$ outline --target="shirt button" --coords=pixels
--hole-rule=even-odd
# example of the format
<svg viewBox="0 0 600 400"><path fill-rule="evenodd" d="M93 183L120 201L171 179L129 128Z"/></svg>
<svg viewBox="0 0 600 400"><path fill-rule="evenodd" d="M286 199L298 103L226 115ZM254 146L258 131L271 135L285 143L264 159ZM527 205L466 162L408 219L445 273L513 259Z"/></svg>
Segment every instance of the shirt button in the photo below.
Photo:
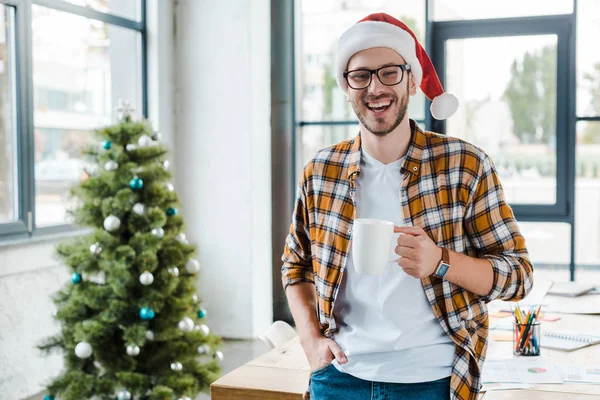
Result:
<svg viewBox="0 0 600 400"><path fill-rule="evenodd" d="M353 229L351 227L348 231L348 234L352 234Z"/></svg>
<svg viewBox="0 0 600 400"><path fill-rule="evenodd" d="M415 172L416 172L418 168L415 166L413 168L414 173Z"/></svg>

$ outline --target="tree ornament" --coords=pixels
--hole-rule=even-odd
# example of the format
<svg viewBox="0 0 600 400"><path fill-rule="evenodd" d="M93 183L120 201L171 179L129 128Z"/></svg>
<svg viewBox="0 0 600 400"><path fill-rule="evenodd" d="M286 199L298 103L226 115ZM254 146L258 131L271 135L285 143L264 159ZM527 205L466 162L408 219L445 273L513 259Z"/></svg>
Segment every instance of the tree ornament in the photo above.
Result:
<svg viewBox="0 0 600 400"><path fill-rule="evenodd" d="M203 319L206 315L206 311L205 309L201 309L197 311L198 318Z"/></svg>
<svg viewBox="0 0 600 400"><path fill-rule="evenodd" d="M81 342L77 344L75 348L75 352L76 356L82 359L89 358L92 354L92 346L87 342Z"/></svg>
<svg viewBox="0 0 600 400"><path fill-rule="evenodd" d="M137 149L137 146L134 144L127 144L126 147L126 151L133 151Z"/></svg>
<svg viewBox="0 0 600 400"><path fill-rule="evenodd" d="M176 240L184 244L188 244L189 242L187 238L185 233L181 232L180 233L176 235Z"/></svg>
<svg viewBox="0 0 600 400"><path fill-rule="evenodd" d="M140 313L139 313L142 320L149 320L153 319L155 315L154 311L150 308L146 307L144 307L140 309Z"/></svg>
<svg viewBox="0 0 600 400"><path fill-rule="evenodd" d="M155 336L153 331L149 330L147 330L145 336L148 341L154 341Z"/></svg>
<svg viewBox="0 0 600 400"><path fill-rule="evenodd" d="M113 171L117 169L118 167L118 163L112 160L110 160L105 163L104 167L106 171Z"/></svg>
<svg viewBox="0 0 600 400"><path fill-rule="evenodd" d="M184 319L179 322L178 327L182 332L191 332L194 328L194 322L191 318L187 317L184 318Z"/></svg>
<svg viewBox="0 0 600 400"><path fill-rule="evenodd" d="M98 241L90 246L90 252L95 255L99 255L102 251L103 250Z"/></svg>
<svg viewBox="0 0 600 400"><path fill-rule="evenodd" d="M130 392L127 390L121 390L123 391L119 391L117 395L117 400L131 400L132 396Z"/></svg>
<svg viewBox="0 0 600 400"><path fill-rule="evenodd" d="M163 228L158 227L160 228L155 228L151 230L152 235L156 237L157 238L162 239L164 236L164 232Z"/></svg>
<svg viewBox="0 0 600 400"><path fill-rule="evenodd" d="M78 284L82 282L82 275L76 272L73 272L71 276L72 283L74 284Z"/></svg>
<svg viewBox="0 0 600 400"><path fill-rule="evenodd" d="M49 394L48 394L46 395L45 395L43 400L55 400L54 396L53 396Z"/></svg>
<svg viewBox="0 0 600 400"><path fill-rule="evenodd" d="M140 354L140 347L136 345L132 344L131 344L126 347L126 351L128 355L134 357Z"/></svg>
<svg viewBox="0 0 600 400"><path fill-rule="evenodd" d="M170 208L167 208L166 213L168 216L172 216L177 215L178 211L177 208L172 207L168 207Z"/></svg>
<svg viewBox="0 0 600 400"><path fill-rule="evenodd" d="M137 203L133 206L133 210L136 214L141 215L145 214L145 205L141 203Z"/></svg>
<svg viewBox="0 0 600 400"><path fill-rule="evenodd" d="M119 218L113 215L110 215L105 219L103 224L105 229L109 232L114 232L118 230L120 226L121 222Z"/></svg>
<svg viewBox="0 0 600 400"><path fill-rule="evenodd" d="M132 190L137 191L142 189L144 185L144 184L143 180L136 175L130 180L129 185Z"/></svg>
<svg viewBox="0 0 600 400"><path fill-rule="evenodd" d="M214 355L213 354L213 358L217 359L219 363L222 363L224 358L224 356L222 352L220 351L216 351Z"/></svg>
<svg viewBox="0 0 600 400"><path fill-rule="evenodd" d="M198 346L197 351L200 355L204 355L210 352L210 347L208 344L205 344Z"/></svg>
<svg viewBox="0 0 600 400"><path fill-rule="evenodd" d="M185 266L186 272L190 273L188 274L193 274L197 273L200 269L200 265L197 259L191 259L189 260L188 260Z"/></svg>
<svg viewBox="0 0 600 400"><path fill-rule="evenodd" d="M179 269L176 267L171 267L173 268L168 268L168 273L174 277L178 277L179 275Z"/></svg>
<svg viewBox="0 0 600 400"><path fill-rule="evenodd" d="M139 147L147 147L151 145L152 143L152 139L147 135L143 135L138 139L138 143Z"/></svg>
<svg viewBox="0 0 600 400"><path fill-rule="evenodd" d="M110 141L104 141L101 145L104 150L108 150L111 149L112 145L112 142Z"/></svg>
<svg viewBox="0 0 600 400"><path fill-rule="evenodd" d="M194 303L198 303L199 299L199 297L195 294L192 295L192 300Z"/></svg>
<svg viewBox="0 0 600 400"><path fill-rule="evenodd" d="M183 367L181 363L179 362L172 362L170 366L173 371L182 371Z"/></svg>
<svg viewBox="0 0 600 400"><path fill-rule="evenodd" d="M151 136L151 138L155 141L162 141L163 137L162 133L158 131L155 131Z"/></svg>
<svg viewBox="0 0 600 400"><path fill-rule="evenodd" d="M182 396L184 397L181 397L177 400L192 400L187 396Z"/></svg>
<svg viewBox="0 0 600 400"><path fill-rule="evenodd" d="M141 284L146 286L150 285L154 282L154 278L153 274L147 271L145 271L140 275L139 280Z"/></svg>
<svg viewBox="0 0 600 400"><path fill-rule="evenodd" d="M57 308L54 308L52 312L52 316L55 317L56 317L58 312Z"/></svg>
<svg viewBox="0 0 600 400"><path fill-rule="evenodd" d="M165 186L169 192L173 192L174 191L174 187L172 183L169 183L165 184Z"/></svg>
<svg viewBox="0 0 600 400"><path fill-rule="evenodd" d="M170 167L170 161L168 160L164 160L166 161L163 161L162 165L164 169L169 169Z"/></svg>
<svg viewBox="0 0 600 400"><path fill-rule="evenodd" d="M207 325L203 324L196 326L194 328L195 331L202 331L202 332L204 336L208 336L210 333L210 329Z"/></svg>
<svg viewBox="0 0 600 400"><path fill-rule="evenodd" d="M120 121L126 118L132 118L135 110L131 105L131 101L119 99L119 101L117 109L117 117Z"/></svg>

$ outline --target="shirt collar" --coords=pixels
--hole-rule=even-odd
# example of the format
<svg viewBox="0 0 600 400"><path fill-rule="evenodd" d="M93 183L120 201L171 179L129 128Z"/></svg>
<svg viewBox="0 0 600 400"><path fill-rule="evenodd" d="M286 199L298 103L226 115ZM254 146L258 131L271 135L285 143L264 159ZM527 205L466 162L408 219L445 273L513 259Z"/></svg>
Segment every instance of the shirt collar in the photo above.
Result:
<svg viewBox="0 0 600 400"><path fill-rule="evenodd" d="M422 153L426 143L426 138L424 133L413 119L410 120L411 132L411 139L408 150L403 163L401 169L418 176L420 172ZM348 160L348 179L353 180L360 172L361 142L361 137L360 133L352 140Z"/></svg>

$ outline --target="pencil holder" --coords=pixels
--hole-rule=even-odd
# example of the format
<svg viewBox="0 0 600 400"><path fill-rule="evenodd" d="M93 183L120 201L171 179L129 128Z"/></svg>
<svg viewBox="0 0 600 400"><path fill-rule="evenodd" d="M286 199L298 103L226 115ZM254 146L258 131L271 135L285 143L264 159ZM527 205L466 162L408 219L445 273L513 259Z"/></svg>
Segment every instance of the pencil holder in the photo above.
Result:
<svg viewBox="0 0 600 400"><path fill-rule="evenodd" d="M513 321L513 354L521 356L540 356L541 327L539 322L535 322L527 324L520 324Z"/></svg>

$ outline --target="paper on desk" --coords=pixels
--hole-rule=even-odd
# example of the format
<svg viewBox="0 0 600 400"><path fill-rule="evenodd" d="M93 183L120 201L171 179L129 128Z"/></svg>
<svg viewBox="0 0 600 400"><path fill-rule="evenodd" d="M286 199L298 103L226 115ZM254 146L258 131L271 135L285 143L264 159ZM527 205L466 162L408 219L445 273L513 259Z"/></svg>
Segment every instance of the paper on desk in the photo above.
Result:
<svg viewBox="0 0 600 400"><path fill-rule="evenodd" d="M500 390L508 390L523 389L527 389L533 386L529 384L523 383L484 383L482 387L481 391L486 392Z"/></svg>
<svg viewBox="0 0 600 400"><path fill-rule="evenodd" d="M520 357L522 358L500 359L492 359L485 361L482 373L482 382L487 383L527 383L531 384L554 383L563 383L562 379L557 369L542 357L528 358Z"/></svg>
<svg viewBox="0 0 600 400"><path fill-rule="evenodd" d="M600 364L588 365L574 365L565 364L556 366L564 382L568 382L585 383L600 384Z"/></svg>

